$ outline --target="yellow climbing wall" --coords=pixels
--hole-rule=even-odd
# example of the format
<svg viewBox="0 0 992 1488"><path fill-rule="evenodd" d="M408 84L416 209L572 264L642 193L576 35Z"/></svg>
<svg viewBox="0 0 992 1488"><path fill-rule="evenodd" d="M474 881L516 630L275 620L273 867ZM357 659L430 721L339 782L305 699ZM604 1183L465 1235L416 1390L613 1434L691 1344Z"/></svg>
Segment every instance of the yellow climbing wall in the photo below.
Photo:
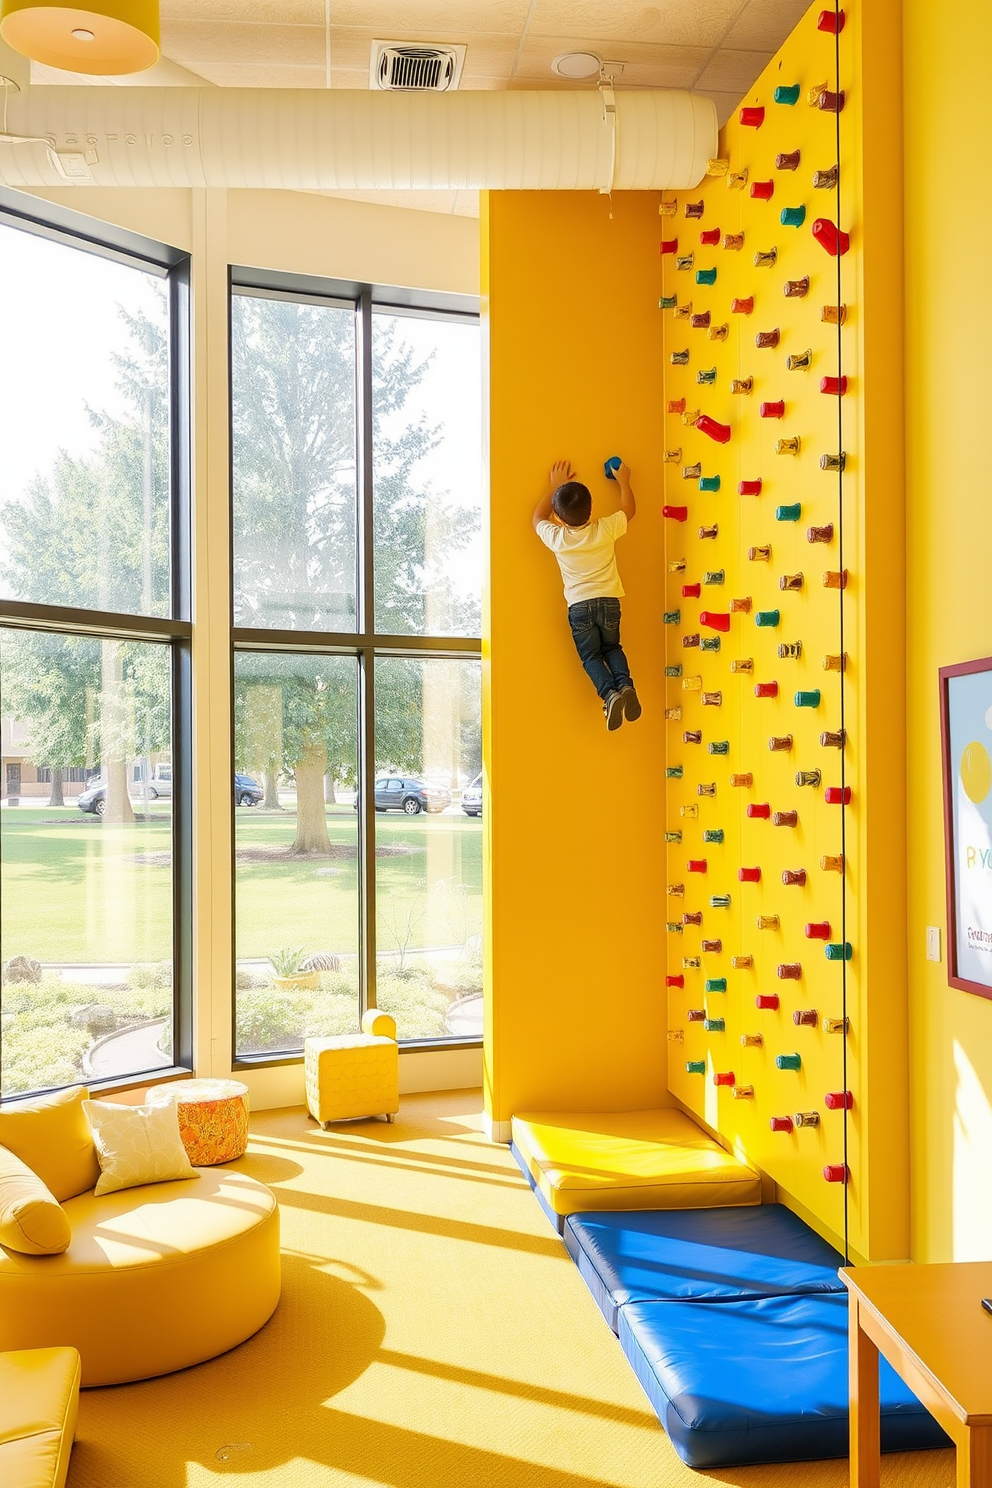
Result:
<svg viewBox="0 0 992 1488"><path fill-rule="evenodd" d="M670 1090L774 1179L794 1204L862 1256L907 1255L905 984L899 921L902 644L899 387L901 348L898 264L884 274L900 207L898 188L884 189L865 214L869 185L899 169L888 130L898 131L898 79L889 62L871 73L887 44L884 24L866 34L856 5L808 12L723 133L720 161L698 190L664 196L659 224L665 368L666 660L667 674L667 892ZM885 128L866 132L866 122L893 114ZM878 289L864 315L865 279ZM850 238L833 254L838 226Z"/></svg>

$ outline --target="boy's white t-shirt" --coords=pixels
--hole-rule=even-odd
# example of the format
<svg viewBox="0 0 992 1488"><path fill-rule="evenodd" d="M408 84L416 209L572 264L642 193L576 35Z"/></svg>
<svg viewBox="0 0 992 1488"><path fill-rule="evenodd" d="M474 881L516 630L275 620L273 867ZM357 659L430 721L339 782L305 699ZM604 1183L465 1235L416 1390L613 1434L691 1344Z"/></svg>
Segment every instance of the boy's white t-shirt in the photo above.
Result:
<svg viewBox="0 0 992 1488"><path fill-rule="evenodd" d="M592 521L582 528L569 527L546 520L539 523L536 530L541 540L556 556L564 583L564 595L569 605L585 600L603 597L622 597L625 593L619 576L615 555L615 541L627 531L627 518L621 510L609 516Z"/></svg>

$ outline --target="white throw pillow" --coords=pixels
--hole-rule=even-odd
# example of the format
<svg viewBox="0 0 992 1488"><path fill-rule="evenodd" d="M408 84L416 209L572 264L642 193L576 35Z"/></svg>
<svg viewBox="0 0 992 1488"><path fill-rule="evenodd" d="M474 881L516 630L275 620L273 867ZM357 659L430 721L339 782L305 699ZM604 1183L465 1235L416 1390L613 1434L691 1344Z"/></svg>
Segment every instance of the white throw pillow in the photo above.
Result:
<svg viewBox="0 0 992 1488"><path fill-rule="evenodd" d="M176 1106L130 1106L87 1099L83 1104L92 1132L101 1171L94 1192L98 1195L142 1185L190 1178L197 1175L190 1163L180 1136Z"/></svg>

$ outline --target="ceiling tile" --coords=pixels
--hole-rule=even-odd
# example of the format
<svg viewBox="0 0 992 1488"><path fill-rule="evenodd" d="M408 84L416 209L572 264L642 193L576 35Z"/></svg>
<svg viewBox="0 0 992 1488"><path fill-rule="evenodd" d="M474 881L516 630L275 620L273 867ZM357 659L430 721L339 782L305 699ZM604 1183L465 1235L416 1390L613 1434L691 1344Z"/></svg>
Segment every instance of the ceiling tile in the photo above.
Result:
<svg viewBox="0 0 992 1488"><path fill-rule="evenodd" d="M722 49L713 55L697 81L697 87L702 90L714 90L724 92L737 92L739 98L745 94L770 61L774 53L747 51L730 51Z"/></svg>
<svg viewBox="0 0 992 1488"><path fill-rule="evenodd" d="M161 20L227 21L241 26L258 22L282 25L316 25L324 28L324 0L160 0Z"/></svg>
<svg viewBox="0 0 992 1488"><path fill-rule="evenodd" d="M325 85L324 67L304 67L282 66L278 64L264 65L230 64L215 62L201 64L200 71L207 80L217 86L235 88L322 89Z"/></svg>
<svg viewBox="0 0 992 1488"><path fill-rule="evenodd" d="M467 33L478 31L520 36L528 14L529 0L331 0L333 25L371 29L380 39L393 39L394 35L405 36L421 32L444 33L444 39L453 42L465 41Z"/></svg>
<svg viewBox="0 0 992 1488"><path fill-rule="evenodd" d="M625 67L620 82L621 86L689 88L711 57L711 49L699 47L661 46L638 43L624 46ZM524 44L513 85L523 81L539 81L551 90L563 85L550 69L553 58L562 51L592 51L602 56L604 49L602 38L569 36L555 40L532 37ZM587 81L579 85L588 89L592 85Z"/></svg>
<svg viewBox="0 0 992 1488"><path fill-rule="evenodd" d="M699 92L712 99L717 107L718 121L721 128L735 113L740 103L742 95L736 91L729 93L700 89Z"/></svg>
<svg viewBox="0 0 992 1488"><path fill-rule="evenodd" d="M200 73L211 63L240 63L261 65L317 65L324 68L324 29L308 26L283 26L260 24L236 26L216 22L162 21L162 47L164 54Z"/></svg>
<svg viewBox="0 0 992 1488"><path fill-rule="evenodd" d="M528 32L528 38L582 34L593 35L621 44L638 42L658 44L715 46L740 10L741 0L694 0L690 5L683 0L661 0L651 5L639 0L537 0Z"/></svg>
<svg viewBox="0 0 992 1488"><path fill-rule="evenodd" d="M774 54L799 21L808 7L805 0L748 0L723 41L723 45L733 49L766 51Z"/></svg>

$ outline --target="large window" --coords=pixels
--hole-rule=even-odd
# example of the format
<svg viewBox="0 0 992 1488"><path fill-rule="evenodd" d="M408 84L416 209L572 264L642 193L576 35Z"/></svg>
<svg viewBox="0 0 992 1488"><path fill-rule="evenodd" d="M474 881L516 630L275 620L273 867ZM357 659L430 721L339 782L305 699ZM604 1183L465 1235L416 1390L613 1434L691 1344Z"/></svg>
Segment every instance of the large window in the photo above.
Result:
<svg viewBox="0 0 992 1488"><path fill-rule="evenodd" d="M188 847L188 787L184 767L188 708L188 640L184 454L185 263L177 254L131 238L102 245L0 212L0 316L7 352L0 360L0 785L0 1096L85 1081L118 1081L189 1061L188 875L181 869Z"/></svg>
<svg viewBox="0 0 992 1488"><path fill-rule="evenodd" d="M231 304L234 633L236 972L235 1057L245 1060L298 1056L307 1035L354 1031L366 1005L389 1009L406 1041L481 1038L481 728L480 724L481 424L479 326L473 306L398 305L367 288L277 279L236 270Z"/></svg>

